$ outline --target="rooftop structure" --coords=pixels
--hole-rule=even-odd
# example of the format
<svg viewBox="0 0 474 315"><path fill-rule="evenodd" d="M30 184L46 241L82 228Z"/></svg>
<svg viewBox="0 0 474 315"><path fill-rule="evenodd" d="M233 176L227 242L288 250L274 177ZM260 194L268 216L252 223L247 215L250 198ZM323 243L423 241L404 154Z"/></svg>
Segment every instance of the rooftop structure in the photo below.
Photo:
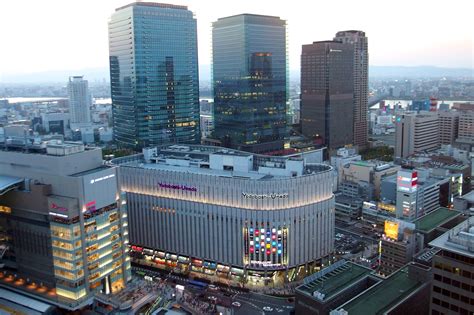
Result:
<svg viewBox="0 0 474 315"><path fill-rule="evenodd" d="M425 215L419 218L414 222L416 226L416 230L421 231L427 233L431 231L449 221L453 218L457 216L461 215L461 213L457 211L442 207Z"/></svg>
<svg viewBox="0 0 474 315"><path fill-rule="evenodd" d="M346 311L348 315L385 314L384 313L395 307L405 298L421 287L423 283L409 277L408 270L408 266L400 270L385 280L355 298L344 304L338 308L339 312L331 312L332 315L345 314L340 311L342 310Z"/></svg>
<svg viewBox="0 0 474 315"><path fill-rule="evenodd" d="M430 245L440 249L448 251L471 258L474 258L474 217L470 217L463 222L431 242L430 241Z"/></svg>
<svg viewBox="0 0 474 315"><path fill-rule="evenodd" d="M373 272L371 269L351 262L339 261L339 262L322 270L322 271L305 279L304 284L296 289L303 293L316 298L321 301L326 301L331 299L345 289L361 280Z"/></svg>

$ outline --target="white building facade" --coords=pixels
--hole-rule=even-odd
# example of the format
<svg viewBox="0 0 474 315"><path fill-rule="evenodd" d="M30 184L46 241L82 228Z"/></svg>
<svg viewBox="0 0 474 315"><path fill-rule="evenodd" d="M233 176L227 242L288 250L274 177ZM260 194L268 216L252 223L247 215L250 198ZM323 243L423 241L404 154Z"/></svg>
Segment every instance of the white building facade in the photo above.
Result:
<svg viewBox="0 0 474 315"><path fill-rule="evenodd" d="M154 264L163 265L177 269L219 275L229 273L228 277L266 276L269 280L277 270L286 273L301 267L306 272L311 272L329 260L333 249L334 221L334 201L333 188L335 175L330 166L305 162L303 158L287 157L273 157L253 154L216 147L198 146L174 146L146 149L143 154L116 159L112 162L120 166L121 189L127 193L132 251L145 253Z"/></svg>

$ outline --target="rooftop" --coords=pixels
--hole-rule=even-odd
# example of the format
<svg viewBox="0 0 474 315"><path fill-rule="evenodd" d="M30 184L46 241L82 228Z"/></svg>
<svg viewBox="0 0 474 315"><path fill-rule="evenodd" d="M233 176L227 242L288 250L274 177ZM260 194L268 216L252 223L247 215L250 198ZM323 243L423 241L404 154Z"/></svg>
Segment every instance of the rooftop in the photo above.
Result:
<svg viewBox="0 0 474 315"><path fill-rule="evenodd" d="M408 267L404 267L385 280L371 288L342 306L343 309L352 315L380 314L383 312L388 310L410 294L422 285L422 283L409 278L408 273Z"/></svg>
<svg viewBox="0 0 474 315"><path fill-rule="evenodd" d="M148 169L155 169L214 176L225 177L232 177L242 179L265 180L277 178L288 178L315 174L329 171L333 168L324 164L310 163L306 163L304 158L300 157L280 156L272 156L253 154L246 152L213 146L195 145L172 145L160 147L144 149L142 154L113 159L111 163L125 167L132 167Z"/></svg>
<svg viewBox="0 0 474 315"><path fill-rule="evenodd" d="M307 283L297 287L297 290L308 295L313 296L316 291L322 295L320 295L321 300L328 300L341 291L346 289L364 278L368 275L372 273L372 270L363 266L350 262L345 262L327 273L324 273L325 269L315 275L314 280L311 280Z"/></svg>
<svg viewBox="0 0 474 315"><path fill-rule="evenodd" d="M41 314L45 313L50 310L53 306L44 302L40 301L12 291L0 287L0 314L2 309L2 305L6 307L8 311L9 310L17 311L20 315L21 313L26 312L29 314Z"/></svg>
<svg viewBox="0 0 474 315"><path fill-rule="evenodd" d="M465 256L472 258L474 258L474 217L470 217L455 227L429 243L429 245L438 248L452 252Z"/></svg>
<svg viewBox="0 0 474 315"><path fill-rule="evenodd" d="M427 233L431 231L455 217L460 215L461 213L457 211L442 207L425 215L421 217L414 222L417 230Z"/></svg>
<svg viewBox="0 0 474 315"><path fill-rule="evenodd" d="M24 181L24 178L13 177L11 176L0 175L0 195L2 195L14 188Z"/></svg>
<svg viewBox="0 0 474 315"><path fill-rule="evenodd" d="M186 10L189 8L186 6L178 5L161 3L149 2L134 2L127 5L118 8L114 11L118 11L124 9L128 7L137 6L157 7L161 8L178 9Z"/></svg>
<svg viewBox="0 0 474 315"><path fill-rule="evenodd" d="M474 190L466 194L459 197L458 198L464 199L470 203L474 203Z"/></svg>

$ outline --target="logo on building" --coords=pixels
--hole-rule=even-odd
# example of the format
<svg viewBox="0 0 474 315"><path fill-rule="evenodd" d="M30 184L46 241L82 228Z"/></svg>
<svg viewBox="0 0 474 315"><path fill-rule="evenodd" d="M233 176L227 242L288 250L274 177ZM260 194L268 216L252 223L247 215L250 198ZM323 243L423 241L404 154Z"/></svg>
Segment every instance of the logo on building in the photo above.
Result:
<svg viewBox="0 0 474 315"><path fill-rule="evenodd" d="M56 210L66 212L68 211L68 208L61 206L57 205L56 203L52 202L51 205L51 210Z"/></svg>
<svg viewBox="0 0 474 315"><path fill-rule="evenodd" d="M184 185L173 184L159 183L159 187L162 188L186 191L197 192L197 188L195 187L191 187Z"/></svg>
<svg viewBox="0 0 474 315"><path fill-rule="evenodd" d="M265 194L256 194L242 193L242 197L244 198L251 199L286 199L290 196L289 195L288 193L284 193L280 194L279 193Z"/></svg>
<svg viewBox="0 0 474 315"><path fill-rule="evenodd" d="M96 202L94 199L93 201L86 203L85 208L86 206L86 211L95 211L96 209Z"/></svg>
<svg viewBox="0 0 474 315"><path fill-rule="evenodd" d="M98 178L90 180L90 184L93 184L98 182L104 180L115 177L115 174L112 174L108 175Z"/></svg>

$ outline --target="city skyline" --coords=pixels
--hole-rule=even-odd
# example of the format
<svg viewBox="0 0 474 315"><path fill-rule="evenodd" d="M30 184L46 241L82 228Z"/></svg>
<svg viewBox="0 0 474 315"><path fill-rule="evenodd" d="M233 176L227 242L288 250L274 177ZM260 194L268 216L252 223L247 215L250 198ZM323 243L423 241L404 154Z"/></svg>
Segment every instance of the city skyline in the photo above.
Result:
<svg viewBox="0 0 474 315"><path fill-rule="evenodd" d="M244 13L260 14L278 16L288 22L289 55L289 66L292 71L298 69L302 45L329 38L337 31L348 29L362 30L370 37L371 65L395 66L402 65L407 66L430 65L442 67L473 67L473 37L469 25L468 10L459 10L473 6L468 1L457 1L459 5L445 6L431 3L429 7L421 4L404 1L390 8L379 8L360 3L326 4L324 8L320 8L315 5L296 6L289 10L284 2L276 2L269 6L265 3L256 3L248 1L229 3L224 7L217 7L210 1L175 0L166 2L179 5L187 5L194 13L198 23L198 35L199 65L204 66L211 64L211 23L222 17ZM107 22L114 9L131 2L127 0L120 0L96 3L91 1L72 2L65 3L53 0L47 0L40 3L30 2L28 11L22 10L25 3L5 2L0 4L0 11L9 12L0 23L1 29L12 29L16 31L2 34L3 40L10 48L0 52L0 81L14 74L30 73L68 69L79 69L106 67L108 59ZM456 16L456 23L451 23L442 16ZM55 8L46 12L44 8ZM34 32L29 25L35 25ZM314 11L322 13L315 16ZM35 58L31 58L33 49ZM17 12L22 12L21 19ZM56 12L64 13L57 16Z"/></svg>

